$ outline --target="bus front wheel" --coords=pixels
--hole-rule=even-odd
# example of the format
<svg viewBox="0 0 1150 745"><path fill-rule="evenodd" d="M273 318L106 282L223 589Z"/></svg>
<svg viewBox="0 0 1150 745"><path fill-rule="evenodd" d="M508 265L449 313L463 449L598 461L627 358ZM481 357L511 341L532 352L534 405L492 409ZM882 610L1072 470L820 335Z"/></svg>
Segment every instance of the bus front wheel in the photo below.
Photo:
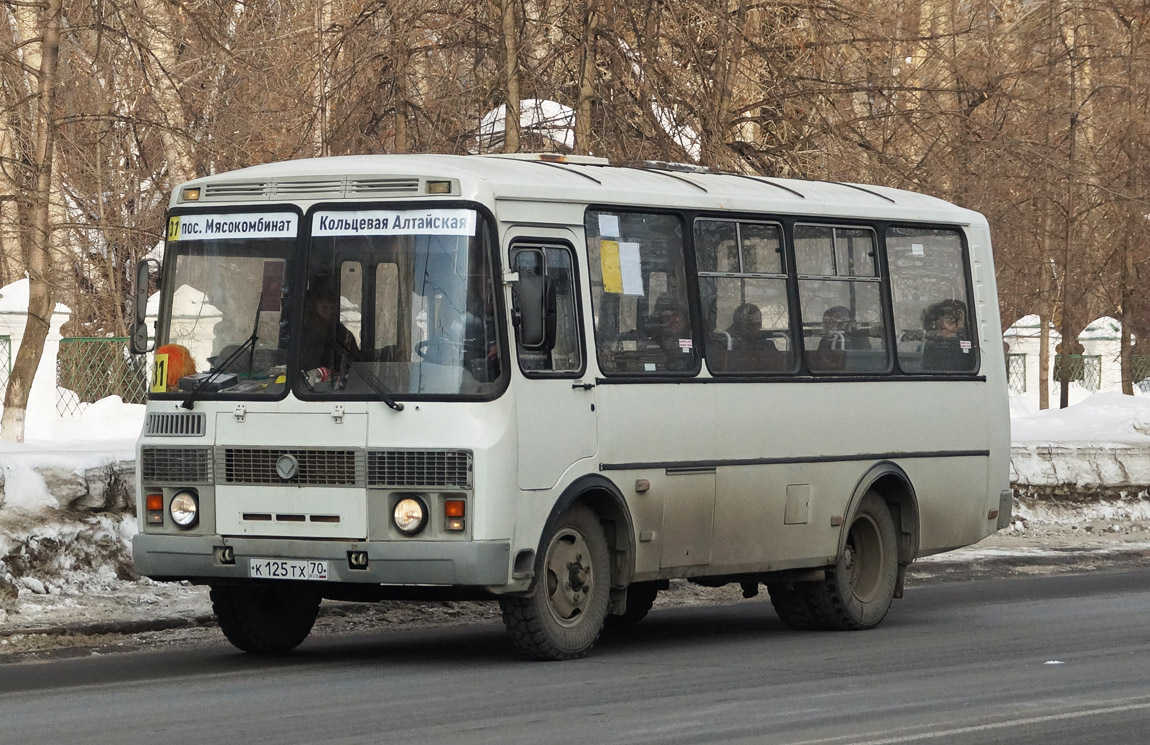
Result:
<svg viewBox="0 0 1150 745"><path fill-rule="evenodd" d="M503 598L500 602L504 623L517 649L527 657L543 660L561 660L578 658L586 654L598 639L607 615L610 590L610 557L603 529L594 513L586 506L576 505L564 513L553 526L546 540L545 549L537 562L535 587L531 596Z"/></svg>
<svg viewBox="0 0 1150 745"><path fill-rule="evenodd" d="M316 620L321 599L317 592L291 586L279 587L212 585L209 596L219 625L228 640L240 650L257 654L282 654L294 649L308 636Z"/></svg>

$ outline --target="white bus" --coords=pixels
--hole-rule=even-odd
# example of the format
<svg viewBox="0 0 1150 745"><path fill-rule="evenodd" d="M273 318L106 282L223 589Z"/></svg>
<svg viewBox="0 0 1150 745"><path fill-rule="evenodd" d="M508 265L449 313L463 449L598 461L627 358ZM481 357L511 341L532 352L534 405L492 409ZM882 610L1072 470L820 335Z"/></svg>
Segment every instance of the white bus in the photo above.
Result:
<svg viewBox="0 0 1150 745"><path fill-rule="evenodd" d="M497 599L515 647L530 658L563 659L584 655L607 625L638 622L671 579L740 584L749 598L764 584L777 614L792 628L863 629L877 625L903 590L906 568L915 558L975 543L1009 522L1007 387L989 232L983 216L924 195L882 187L714 173L660 162L616 166L592 157L383 155L274 163L189 181L171 199L155 341L156 365L138 457L139 530L134 561L143 576L207 584L221 629L235 646L254 653L287 652L308 636L322 600ZM140 266L133 348L146 352L147 265Z"/></svg>

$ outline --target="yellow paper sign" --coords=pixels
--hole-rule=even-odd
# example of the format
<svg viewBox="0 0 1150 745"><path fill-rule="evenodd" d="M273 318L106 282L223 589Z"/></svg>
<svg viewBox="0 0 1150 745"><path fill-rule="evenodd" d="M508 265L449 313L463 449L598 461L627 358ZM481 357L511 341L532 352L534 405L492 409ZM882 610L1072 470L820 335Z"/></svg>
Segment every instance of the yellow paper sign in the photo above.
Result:
<svg viewBox="0 0 1150 745"><path fill-rule="evenodd" d="M154 393L162 393L166 392L167 388L168 354L156 354L154 359L153 376L150 391Z"/></svg>
<svg viewBox="0 0 1150 745"><path fill-rule="evenodd" d="M623 293L623 285L618 242L613 240L601 240L600 247L604 292L618 294Z"/></svg>
<svg viewBox="0 0 1150 745"><path fill-rule="evenodd" d="M177 216L173 216L169 218L168 224L167 239L169 241L175 241L179 239L180 229L180 218Z"/></svg>

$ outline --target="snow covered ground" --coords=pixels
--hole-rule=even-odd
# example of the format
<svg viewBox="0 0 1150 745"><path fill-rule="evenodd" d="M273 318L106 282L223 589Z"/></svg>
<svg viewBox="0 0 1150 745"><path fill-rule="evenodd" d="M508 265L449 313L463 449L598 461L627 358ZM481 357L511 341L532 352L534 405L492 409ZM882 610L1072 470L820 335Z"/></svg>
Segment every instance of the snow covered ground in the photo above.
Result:
<svg viewBox="0 0 1150 745"><path fill-rule="evenodd" d="M204 589L137 578L131 565L130 542L136 531L130 494L135 439L143 420L143 406L126 405L114 398L91 405L80 420L42 420L37 430L49 435L20 445L0 442L0 653L25 648L28 634L41 634L41 642L64 628L155 628L178 626L200 629L211 613ZM1012 527L974 547L916 562L915 569L921 579L945 573L958 564L990 566L1008 556L1015 563L1050 563L1053 557L1068 564L1120 556L1150 561L1150 399L1109 392L1088 397L1066 410L1030 411L1021 400L1012 400L1012 480L1019 492ZM683 586L659 602L688 602L697 590ZM387 623L401 623L409 611L391 610L375 612ZM441 609L439 620L474 616L469 613Z"/></svg>

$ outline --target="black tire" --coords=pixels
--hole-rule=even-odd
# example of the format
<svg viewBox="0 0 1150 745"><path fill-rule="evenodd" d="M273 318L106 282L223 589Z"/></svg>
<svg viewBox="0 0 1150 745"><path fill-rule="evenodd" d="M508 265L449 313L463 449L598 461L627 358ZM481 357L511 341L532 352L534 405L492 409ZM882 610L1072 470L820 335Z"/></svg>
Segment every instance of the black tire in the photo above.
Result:
<svg viewBox="0 0 1150 745"><path fill-rule="evenodd" d="M772 605L776 613L787 626L796 630L811 630L822 628L812 610L809 597L812 583L802 583L782 582L780 583L768 583L767 588Z"/></svg>
<svg viewBox="0 0 1150 745"><path fill-rule="evenodd" d="M611 582L610 556L603 530L595 514L586 506L576 505L565 512L551 529L535 567L535 585L531 596L502 598L500 602L503 620L517 649L526 657L542 660L565 660L584 656L597 641L607 615Z"/></svg>
<svg viewBox="0 0 1150 745"><path fill-rule="evenodd" d="M309 635L316 619L321 598L314 590L292 586L278 587L250 586L211 586L210 596L218 624L228 640L240 650L255 654L282 654L294 649Z"/></svg>
<svg viewBox="0 0 1150 745"><path fill-rule="evenodd" d="M643 620L652 608L660 589L659 583L652 582L648 583L633 583L627 588L626 607L624 613L607 615L605 626L610 629L618 629L632 626Z"/></svg>
<svg viewBox="0 0 1150 745"><path fill-rule="evenodd" d="M827 570L825 579L817 582L788 582L767 584L772 604L780 618L790 627L799 630L859 630L872 628L883 620L893 601L898 571L897 534L889 508L876 492L868 492L863 498L852 521L844 549L835 567Z"/></svg>
<svg viewBox="0 0 1150 745"><path fill-rule="evenodd" d="M835 567L827 570L826 578L822 582L811 583L808 598L813 614L822 628L830 630L857 630L873 628L884 619L893 601L898 575L897 537L895 525L888 506L876 492L868 492L863 498L852 520L844 548Z"/></svg>

